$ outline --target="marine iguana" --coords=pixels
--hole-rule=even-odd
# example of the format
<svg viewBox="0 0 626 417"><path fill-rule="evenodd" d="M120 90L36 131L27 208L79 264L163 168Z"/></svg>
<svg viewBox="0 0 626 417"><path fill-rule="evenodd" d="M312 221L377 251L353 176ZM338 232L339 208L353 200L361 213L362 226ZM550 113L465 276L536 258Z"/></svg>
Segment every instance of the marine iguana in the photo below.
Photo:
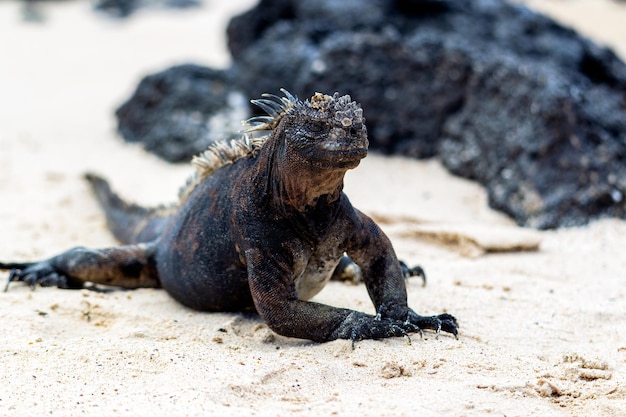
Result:
<svg viewBox="0 0 626 417"><path fill-rule="evenodd" d="M353 207L342 190L345 171L357 167L368 151L368 139L362 108L348 96L316 94L304 102L282 89L284 97L267 94L252 102L268 113L248 120L248 128L239 140L215 143L193 161L197 171L181 190L179 204L170 207L146 208L125 202L113 192L105 180L93 174L86 175L106 213L108 227L123 245L100 249L74 248L43 261L0 263L0 269L10 270L7 286L13 281L22 281L33 288L37 285L80 289L86 282L126 288L162 287L176 300L193 309L208 311L235 311L256 310L272 330L282 335L322 342L340 338L353 340L388 338L429 329L458 335L457 322L453 315L421 316L408 307L405 283L401 265L388 238L371 219ZM346 255L360 268L363 280L378 314L372 315L309 301L346 263Z"/></svg>

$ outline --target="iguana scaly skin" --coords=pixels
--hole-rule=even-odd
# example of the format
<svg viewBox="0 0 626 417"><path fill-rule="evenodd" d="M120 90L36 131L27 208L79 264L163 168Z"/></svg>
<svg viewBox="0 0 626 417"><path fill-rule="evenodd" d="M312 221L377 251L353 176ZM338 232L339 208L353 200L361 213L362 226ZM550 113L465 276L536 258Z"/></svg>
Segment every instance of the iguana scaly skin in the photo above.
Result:
<svg viewBox="0 0 626 417"><path fill-rule="evenodd" d="M162 287L179 302L194 309L209 311L229 311L256 310L272 330L282 335L323 342L339 338L356 340L386 338L429 329L457 334L456 320L452 315L421 316L409 309L403 272L389 240L371 219L353 207L342 190L345 171L358 166L368 149L367 134L361 107L348 96L316 94L304 103L283 90L284 97L269 95L254 102L269 114L249 120L250 127L240 141L215 144L193 161L198 171L182 190L179 205L149 209L126 203L111 191L106 181L94 175L87 175L105 211L110 229L124 245L105 249L74 248L44 261L28 263L0 263L0 269L10 270L9 281L23 281L33 288L37 285L79 289L86 282L129 288ZM377 316L309 301L328 281L346 253L358 267L377 312ZM270 131L266 136L253 138L257 131Z"/></svg>

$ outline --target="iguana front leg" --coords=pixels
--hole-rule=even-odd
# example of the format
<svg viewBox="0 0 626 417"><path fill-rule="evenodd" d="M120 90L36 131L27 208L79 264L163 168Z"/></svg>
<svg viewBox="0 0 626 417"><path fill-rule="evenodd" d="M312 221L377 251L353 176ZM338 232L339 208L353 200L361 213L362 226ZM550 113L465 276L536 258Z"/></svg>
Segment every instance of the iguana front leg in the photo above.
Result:
<svg viewBox="0 0 626 417"><path fill-rule="evenodd" d="M404 336L411 331L415 331L415 327L405 321L389 318L381 320L374 316L348 309L334 307L318 303L298 299L293 280L294 271L288 261L280 258L275 254L264 252L259 249L250 249L245 252L250 287L256 310L272 330L284 336L308 339L319 342L323 342L338 339L348 339L354 341L365 339L379 339L398 336Z"/></svg>
<svg viewBox="0 0 626 417"><path fill-rule="evenodd" d="M160 287L158 276L154 259L155 243L150 243L99 249L74 248L43 261L27 263L12 262L8 263L0 263L0 270L10 270L5 292L12 281L24 282L33 288L38 285L43 286L56 286L60 288L81 288L87 282L111 286L116 286L125 288Z"/></svg>
<svg viewBox="0 0 626 417"><path fill-rule="evenodd" d="M354 233L351 239L348 254L353 261L361 268L363 279L377 312L377 317L404 321L413 325L420 329L428 329L438 332L443 331L458 336L457 321L455 317L447 313L434 316L422 316L416 313L408 307L406 288L402 267L396 256L391 243L387 237L369 217L359 213L360 221L358 225L353 228Z"/></svg>

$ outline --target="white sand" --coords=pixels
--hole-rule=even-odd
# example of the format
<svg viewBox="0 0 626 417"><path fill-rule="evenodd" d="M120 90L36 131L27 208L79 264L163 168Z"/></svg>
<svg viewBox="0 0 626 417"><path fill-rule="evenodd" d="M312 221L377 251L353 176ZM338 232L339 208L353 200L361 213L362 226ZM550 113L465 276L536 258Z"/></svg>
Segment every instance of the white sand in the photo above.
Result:
<svg viewBox="0 0 626 417"><path fill-rule="evenodd" d="M459 341L449 336L418 338L359 342L353 352L348 341L319 344L276 336L257 318L231 314L200 314L182 307L160 290L118 291L106 294L40 288L33 292L18 284L0 295L0 360L0 416L139 415L162 416L250 415L477 416L626 416L626 222L608 219L582 228L530 235L543 241L539 251L486 254L462 248L470 240L498 245L499 239L488 231L508 228L511 238L528 239L507 218L486 208L485 192L476 184L448 175L437 161L417 161L371 155L347 178L346 191L356 206L380 218L403 259L425 266L430 284L423 289L418 280L409 282L409 304L421 314L453 312L462 325ZM248 7L253 1L212 1L200 12L141 12L127 21L116 22L91 13L87 2L59 4L44 8L49 20L44 25L20 23L18 5L0 1L0 259L38 259L77 245L100 247L116 243L105 229L103 217L80 175L89 169L106 175L123 195L147 204L174 200L178 187L190 173L190 167L169 165L116 137L113 110L132 92L142 75L187 61L220 66L228 62L223 31L227 16ZM626 54L626 7L608 0L530 1ZM373 312L364 287L331 283L316 299L321 302ZM461 233L459 239L423 240L414 230L420 226Z"/></svg>

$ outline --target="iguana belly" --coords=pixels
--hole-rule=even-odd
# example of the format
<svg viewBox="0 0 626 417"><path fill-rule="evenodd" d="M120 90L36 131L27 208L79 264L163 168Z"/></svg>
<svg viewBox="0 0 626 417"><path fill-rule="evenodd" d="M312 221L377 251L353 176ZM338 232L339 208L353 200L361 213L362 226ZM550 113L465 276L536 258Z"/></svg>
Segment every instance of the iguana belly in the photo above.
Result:
<svg viewBox="0 0 626 417"><path fill-rule="evenodd" d="M312 260L307 266L304 271L295 281L295 286L299 299L304 300L308 300L320 292L330 279L342 256L325 259Z"/></svg>

